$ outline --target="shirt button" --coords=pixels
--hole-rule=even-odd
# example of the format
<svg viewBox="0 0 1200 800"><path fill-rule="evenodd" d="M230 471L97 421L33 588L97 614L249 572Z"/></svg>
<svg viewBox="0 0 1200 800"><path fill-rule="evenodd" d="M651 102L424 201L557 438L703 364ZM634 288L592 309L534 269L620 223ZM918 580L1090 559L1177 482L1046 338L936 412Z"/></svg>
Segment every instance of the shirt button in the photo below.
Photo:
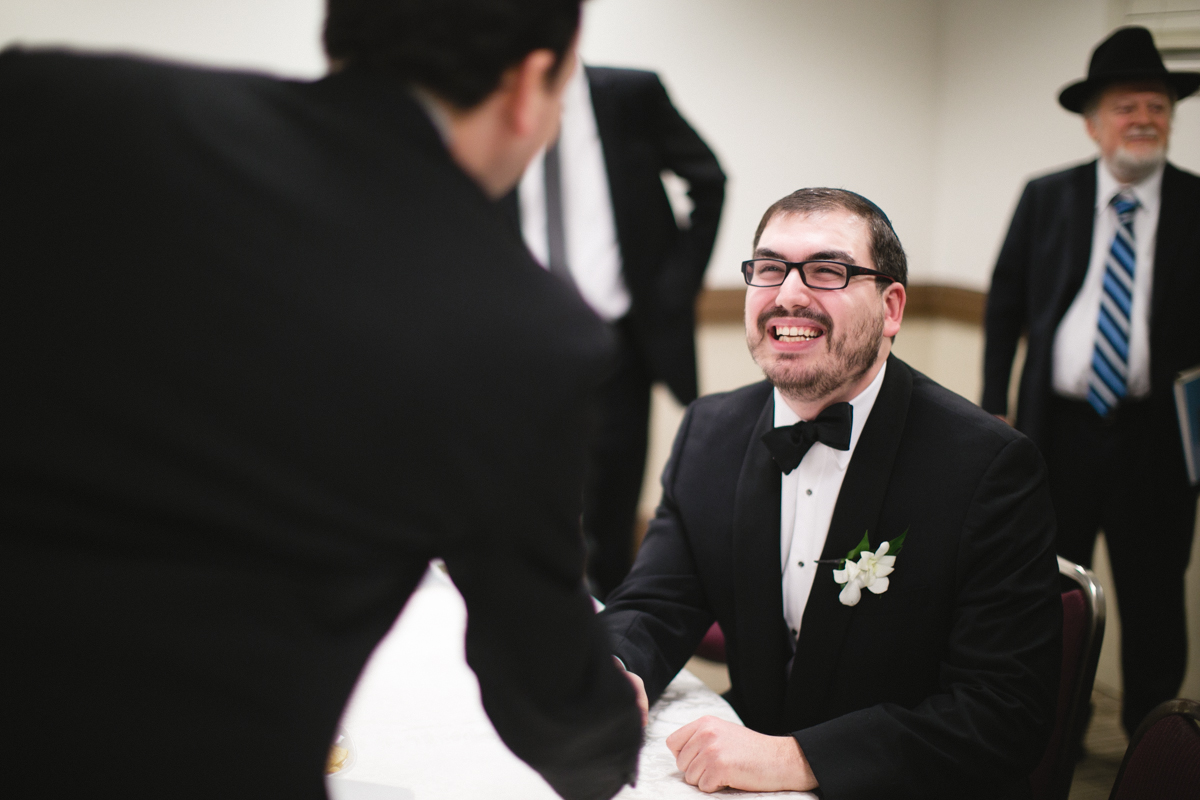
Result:
<svg viewBox="0 0 1200 800"><path fill-rule="evenodd" d="M801 560L797 562L799 567L803 567L802 568L805 566L805 562Z"/></svg>
<svg viewBox="0 0 1200 800"><path fill-rule="evenodd" d="M812 496L812 490L810 489L806 489L806 495Z"/></svg>

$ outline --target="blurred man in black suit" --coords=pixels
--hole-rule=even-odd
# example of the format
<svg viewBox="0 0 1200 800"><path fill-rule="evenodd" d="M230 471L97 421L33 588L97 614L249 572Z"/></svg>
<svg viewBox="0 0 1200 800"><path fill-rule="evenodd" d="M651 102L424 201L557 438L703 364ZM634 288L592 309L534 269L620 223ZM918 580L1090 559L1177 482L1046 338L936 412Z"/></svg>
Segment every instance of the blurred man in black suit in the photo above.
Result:
<svg viewBox="0 0 1200 800"><path fill-rule="evenodd" d="M517 209L526 242L541 263L575 287L587 303L610 324L618 342L618 367L602 387L596 428L589 451L582 523L588 546L588 573L594 593L603 598L625 577L632 561L635 520L645 467L652 382L663 381L683 405L697 398L694 306L717 234L726 179L714 154L672 104L658 76L648 71L580 66L565 90L561 135L543 157L535 160L519 185ZM682 225L678 224L662 182L666 170L686 180L691 208Z"/></svg>
<svg viewBox="0 0 1200 800"><path fill-rule="evenodd" d="M0 327L8 385L0 403L4 606L9 781L29 779L47 796L323 798L323 764L338 718L363 664L435 556L444 560L470 611L465 653L479 679L484 705L504 741L567 798L606 799L632 778L640 739L639 715L629 683L614 666L582 583L583 551L577 531L587 401L611 359L610 333L579 298L535 265L495 204L558 126L561 91L573 67L579 0L330 0L324 36L336 72L312 84L121 58L12 50L0 55L0 232L5 258Z"/></svg>
<svg viewBox="0 0 1200 800"><path fill-rule="evenodd" d="M1184 676L1188 649L1184 610L1184 578L1195 528L1196 492L1189 484L1174 405L1172 382L1179 372L1200 363L1200 330L1195 302L1200 292L1200 178L1165 162L1175 103L1200 87L1200 74L1167 71L1146 28L1121 28L1095 49L1087 78L1064 88L1059 99L1063 108L1081 115L1100 152L1097 160L1030 181L1021 197L995 268L987 306L983 407L997 415L1008 414L1008 388L1018 339L1029 337L1014 425L1037 442L1046 457L1057 520L1059 555L1090 567L1097 533L1104 529L1122 624L1123 725L1131 735L1152 707L1177 695Z"/></svg>

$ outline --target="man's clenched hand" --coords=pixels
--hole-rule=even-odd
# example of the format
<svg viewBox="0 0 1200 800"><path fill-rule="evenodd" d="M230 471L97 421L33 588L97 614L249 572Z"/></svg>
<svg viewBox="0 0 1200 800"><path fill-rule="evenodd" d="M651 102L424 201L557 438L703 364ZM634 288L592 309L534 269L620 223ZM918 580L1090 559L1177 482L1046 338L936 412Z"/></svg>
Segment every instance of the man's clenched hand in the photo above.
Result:
<svg viewBox="0 0 1200 800"><path fill-rule="evenodd" d="M705 792L714 792L726 787L749 791L807 791L817 787L817 781L797 741L789 736L769 736L752 731L745 727L710 716L705 716L677 730L666 740L686 781Z"/></svg>

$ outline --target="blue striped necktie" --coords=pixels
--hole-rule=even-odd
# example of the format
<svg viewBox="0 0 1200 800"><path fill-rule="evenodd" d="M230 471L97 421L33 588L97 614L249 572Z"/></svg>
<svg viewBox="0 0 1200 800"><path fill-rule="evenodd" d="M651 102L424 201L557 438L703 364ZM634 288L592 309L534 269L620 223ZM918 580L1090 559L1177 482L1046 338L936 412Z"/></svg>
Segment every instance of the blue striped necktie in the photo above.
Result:
<svg viewBox="0 0 1200 800"><path fill-rule="evenodd" d="M1107 417L1127 394L1129 374L1128 366L1131 317L1136 260L1133 219L1140 202L1129 193L1120 193L1111 201L1117 215L1118 224L1106 261L1096 337L1092 360L1087 400L1101 417Z"/></svg>

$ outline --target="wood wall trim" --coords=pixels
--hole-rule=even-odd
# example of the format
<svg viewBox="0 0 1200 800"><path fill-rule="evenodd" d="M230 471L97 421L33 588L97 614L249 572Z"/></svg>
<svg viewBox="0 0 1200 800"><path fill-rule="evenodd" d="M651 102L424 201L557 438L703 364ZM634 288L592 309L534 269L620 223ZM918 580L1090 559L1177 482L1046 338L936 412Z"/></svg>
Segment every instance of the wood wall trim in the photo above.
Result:
<svg viewBox="0 0 1200 800"><path fill-rule="evenodd" d="M934 284L915 284L908 287L908 297L905 314L910 317L943 319L983 326L987 293L958 287Z"/></svg>
<svg viewBox="0 0 1200 800"><path fill-rule="evenodd" d="M942 319L978 325L983 324L986 293L958 287L935 284L910 284L907 288L906 318ZM705 289L697 300L697 320L699 324L741 324L743 320L744 289Z"/></svg>

